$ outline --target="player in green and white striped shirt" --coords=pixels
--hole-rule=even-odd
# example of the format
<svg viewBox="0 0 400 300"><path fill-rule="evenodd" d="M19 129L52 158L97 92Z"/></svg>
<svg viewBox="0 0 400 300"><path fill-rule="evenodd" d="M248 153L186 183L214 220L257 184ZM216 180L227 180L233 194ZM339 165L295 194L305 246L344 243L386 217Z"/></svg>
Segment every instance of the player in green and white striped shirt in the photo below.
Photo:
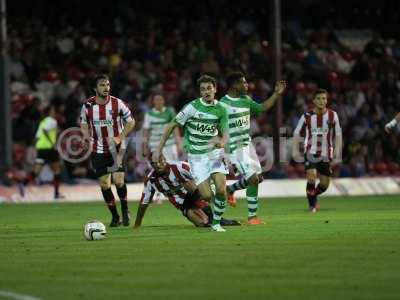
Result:
<svg viewBox="0 0 400 300"><path fill-rule="evenodd" d="M286 88L286 81L278 81L275 87L274 94L269 98L260 104L247 95L248 85L242 72L235 72L228 75L227 79L228 93L220 99L220 103L225 107L228 113L229 121L229 158L231 162L242 176L239 181L227 187L229 200L230 204L234 207L233 194L236 190L246 188L246 194L248 205L248 224L253 225L263 224L263 221L257 217L258 201L258 185L262 180L262 171L260 163L254 148L251 143L250 128L250 115L263 113L271 108Z"/></svg>
<svg viewBox="0 0 400 300"><path fill-rule="evenodd" d="M143 146L143 154L150 159L149 153L155 151L160 141L166 126L175 118L176 114L174 108L165 106L165 100L162 94L156 94L152 96L153 108L145 114L143 126L143 137L144 141ZM179 128L175 128L174 135L169 137L163 150L163 155L167 161L178 161L178 151L180 150L181 140Z"/></svg>
<svg viewBox="0 0 400 300"><path fill-rule="evenodd" d="M220 232L225 231L220 225L221 216L225 210L226 204L226 181L227 167L224 160L224 147L228 140L228 116L226 111L222 105L215 99L216 89L216 80L212 77L204 75L199 78L198 83L201 97L194 100L189 103L179 112L174 120L166 128L158 147L153 156L153 161L158 162L162 151L169 136L176 127L180 126L184 128L184 148L188 154L188 159L195 182L203 199L210 201L214 198L213 221L212 230ZM210 185L210 177L216 186L215 197L214 197Z"/></svg>

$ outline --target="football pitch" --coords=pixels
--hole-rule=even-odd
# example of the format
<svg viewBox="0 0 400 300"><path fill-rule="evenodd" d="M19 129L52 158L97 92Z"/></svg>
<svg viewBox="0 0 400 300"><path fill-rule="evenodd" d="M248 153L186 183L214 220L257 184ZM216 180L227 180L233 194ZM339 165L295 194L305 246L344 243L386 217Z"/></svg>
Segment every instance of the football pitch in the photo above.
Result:
<svg viewBox="0 0 400 300"><path fill-rule="evenodd" d="M89 219L98 219L108 226L110 217L104 203L12 204L0 204L0 299L221 299L399 299L400 291L400 196L382 196L378 197L356 197L322 198L321 211L314 215L306 211L306 199L294 198L260 200L259 215L266 221L266 225L229 227L225 233L216 233L204 228L194 228L171 204L152 205L148 208L142 229L136 230L131 227L108 228L107 239L100 241L86 241L83 236L83 226ZM247 213L246 201L239 199L237 208L227 208L226 217L245 220ZM5 293L27 295L32 298L13 298ZM137 206L137 202L129 204L134 219Z"/></svg>

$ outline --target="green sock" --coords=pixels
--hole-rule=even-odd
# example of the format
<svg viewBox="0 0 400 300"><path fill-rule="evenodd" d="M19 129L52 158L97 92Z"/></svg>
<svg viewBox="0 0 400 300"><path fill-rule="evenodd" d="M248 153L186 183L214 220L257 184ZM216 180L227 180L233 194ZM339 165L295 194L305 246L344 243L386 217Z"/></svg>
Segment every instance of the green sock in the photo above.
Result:
<svg viewBox="0 0 400 300"><path fill-rule="evenodd" d="M251 185L246 188L246 194L248 206L248 216L249 218L254 217L257 215L258 201L258 185L254 186L255 185Z"/></svg>
<svg viewBox="0 0 400 300"><path fill-rule="evenodd" d="M212 224L219 224L222 216L225 210L226 204L226 199L223 197L215 196L214 200L213 211L213 219Z"/></svg>

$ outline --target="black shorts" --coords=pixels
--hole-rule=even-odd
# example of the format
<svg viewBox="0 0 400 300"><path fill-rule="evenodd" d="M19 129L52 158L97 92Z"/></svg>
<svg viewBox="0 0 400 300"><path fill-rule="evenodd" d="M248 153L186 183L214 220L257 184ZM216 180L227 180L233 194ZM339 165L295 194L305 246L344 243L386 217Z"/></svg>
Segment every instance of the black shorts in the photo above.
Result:
<svg viewBox="0 0 400 300"><path fill-rule="evenodd" d="M94 171L97 178L101 177L107 174L110 174L116 172L124 172L122 165L118 166L114 166L114 161L113 157L111 153L92 153L91 156L91 160L92 168Z"/></svg>
<svg viewBox="0 0 400 300"><path fill-rule="evenodd" d="M322 175L330 177L333 173L330 165L330 161L315 157L313 156L309 157L308 158L306 154L304 157L305 159L305 163L304 161L305 166L305 170L314 169L315 169Z"/></svg>
<svg viewBox="0 0 400 300"><path fill-rule="evenodd" d="M37 156L35 162L38 164L44 164L53 163L59 161L59 156L58 152L54 149L40 149L38 150L37 151Z"/></svg>

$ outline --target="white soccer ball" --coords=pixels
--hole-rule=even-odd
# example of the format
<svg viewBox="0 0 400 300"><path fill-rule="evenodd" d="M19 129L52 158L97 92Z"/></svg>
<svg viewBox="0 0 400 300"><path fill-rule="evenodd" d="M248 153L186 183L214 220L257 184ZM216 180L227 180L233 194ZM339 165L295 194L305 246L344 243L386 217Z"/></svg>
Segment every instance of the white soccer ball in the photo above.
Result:
<svg viewBox="0 0 400 300"><path fill-rule="evenodd" d="M101 240L105 238L106 234L106 229L105 225L101 222L96 220L92 220L85 224L84 229L84 235L87 240Z"/></svg>

